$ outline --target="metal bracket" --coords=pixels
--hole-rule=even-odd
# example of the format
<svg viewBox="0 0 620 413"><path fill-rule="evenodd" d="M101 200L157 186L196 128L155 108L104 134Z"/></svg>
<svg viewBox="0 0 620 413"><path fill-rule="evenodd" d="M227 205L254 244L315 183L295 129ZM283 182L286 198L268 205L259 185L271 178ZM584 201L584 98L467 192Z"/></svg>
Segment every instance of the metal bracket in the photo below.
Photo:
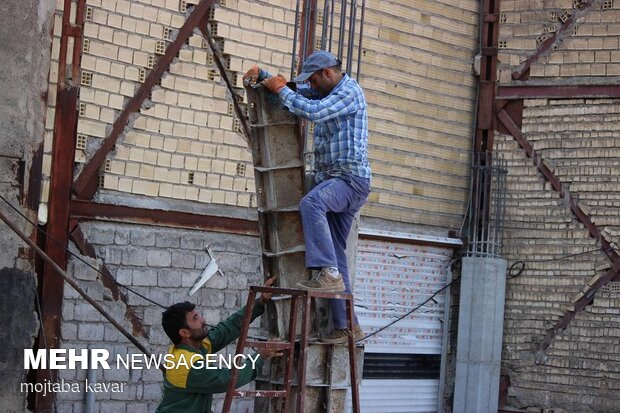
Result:
<svg viewBox="0 0 620 413"><path fill-rule="evenodd" d="M205 250L209 256L210 260L200 276L192 288L189 293L190 297L192 295L199 289L214 275L219 272L223 277L223 274L215 260L214 255L209 245L205 249Z"/></svg>

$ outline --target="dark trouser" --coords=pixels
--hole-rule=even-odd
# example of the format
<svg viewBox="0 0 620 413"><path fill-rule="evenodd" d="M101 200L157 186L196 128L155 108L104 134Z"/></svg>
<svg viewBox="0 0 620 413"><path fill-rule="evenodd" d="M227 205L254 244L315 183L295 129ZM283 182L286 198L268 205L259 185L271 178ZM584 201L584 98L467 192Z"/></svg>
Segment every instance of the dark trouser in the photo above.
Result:
<svg viewBox="0 0 620 413"><path fill-rule="evenodd" d="M334 177L324 181L311 190L301 201L300 209L303 225L306 249L305 253L306 261L306 267L312 269L319 269L323 267L337 267L342 276L347 292L351 293L346 254L346 241L350 231L354 217L366 201L370 190L370 180L352 175L348 174L339 177ZM346 309L344 300L331 300L331 310L335 329L343 329L347 327L346 318ZM353 324L357 324L356 316Z"/></svg>

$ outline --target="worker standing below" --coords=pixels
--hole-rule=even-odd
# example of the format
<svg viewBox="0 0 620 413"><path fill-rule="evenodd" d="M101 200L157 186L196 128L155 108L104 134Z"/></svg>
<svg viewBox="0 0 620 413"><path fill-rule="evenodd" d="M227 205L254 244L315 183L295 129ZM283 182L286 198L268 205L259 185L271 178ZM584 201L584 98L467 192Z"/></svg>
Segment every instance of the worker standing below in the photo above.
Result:
<svg viewBox="0 0 620 413"><path fill-rule="evenodd" d="M351 292L346 253L346 242L355 216L367 200L370 190L371 171L367 155L368 129L367 106L364 94L358 83L347 74L341 71L341 62L328 52L320 50L308 56L302 66L302 72L293 81L301 84L297 92L288 87L282 75L274 76L255 66L242 77L251 84L260 82L273 93L278 94L283 104L294 114L315 123L314 133L315 179L317 185L301 200L300 209L304 230L306 267L319 273L313 279L299 283L298 288L327 292ZM346 343L348 338L345 301L332 299L330 303L335 330L321 341L328 344ZM363 338L363 333L354 315L354 336L356 340Z"/></svg>
<svg viewBox="0 0 620 413"><path fill-rule="evenodd" d="M181 302L171 306L162 314L162 327L173 343L168 352L169 359L174 367L168 369L165 374L163 398L155 413L211 413L213 394L226 392L230 380L231 368L219 367L215 362L212 366L205 360L239 337L245 312L245 307L235 313L212 328L208 328L203 317L195 309L195 305L189 302ZM262 367L263 361L282 354L272 349L261 349L258 355L248 356L252 363L248 362L244 363L244 367L239 369L236 385L240 387L255 379L258 371ZM264 312L264 305L270 298L270 294L262 293L253 308L252 321ZM276 277L272 277L265 282L266 287L273 284Z"/></svg>

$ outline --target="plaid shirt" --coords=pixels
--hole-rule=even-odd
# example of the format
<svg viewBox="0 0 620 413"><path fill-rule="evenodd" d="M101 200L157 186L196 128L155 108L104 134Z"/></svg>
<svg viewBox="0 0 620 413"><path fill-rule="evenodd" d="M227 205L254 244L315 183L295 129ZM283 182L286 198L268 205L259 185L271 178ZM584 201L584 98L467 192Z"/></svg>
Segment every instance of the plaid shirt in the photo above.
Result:
<svg viewBox="0 0 620 413"><path fill-rule="evenodd" d="M367 179L371 179L371 171L367 155L368 127L367 106L364 94L360 85L345 73L340 82L325 98L318 100L309 99L287 87L283 88L280 92L280 97L284 105L294 114L307 119L315 123L314 136L314 149L316 174L315 179L318 184L331 176L340 176L347 173Z"/></svg>

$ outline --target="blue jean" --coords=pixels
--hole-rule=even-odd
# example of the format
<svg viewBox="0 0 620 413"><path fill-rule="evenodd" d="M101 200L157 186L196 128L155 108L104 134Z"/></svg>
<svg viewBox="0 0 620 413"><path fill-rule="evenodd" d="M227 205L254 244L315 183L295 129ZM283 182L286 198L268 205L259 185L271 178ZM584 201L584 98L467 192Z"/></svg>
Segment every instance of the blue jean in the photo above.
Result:
<svg viewBox="0 0 620 413"><path fill-rule="evenodd" d="M370 189L370 180L352 175L346 174L340 177L333 177L322 182L303 197L300 203L300 211L304 229L306 267L310 269L320 269L324 267L337 267L343 278L347 293L351 293L346 253L346 243L355 215L366 202ZM346 308L344 300L331 299L330 305L335 329L343 329L347 327L346 316ZM357 318L354 313L353 325L358 325Z"/></svg>

